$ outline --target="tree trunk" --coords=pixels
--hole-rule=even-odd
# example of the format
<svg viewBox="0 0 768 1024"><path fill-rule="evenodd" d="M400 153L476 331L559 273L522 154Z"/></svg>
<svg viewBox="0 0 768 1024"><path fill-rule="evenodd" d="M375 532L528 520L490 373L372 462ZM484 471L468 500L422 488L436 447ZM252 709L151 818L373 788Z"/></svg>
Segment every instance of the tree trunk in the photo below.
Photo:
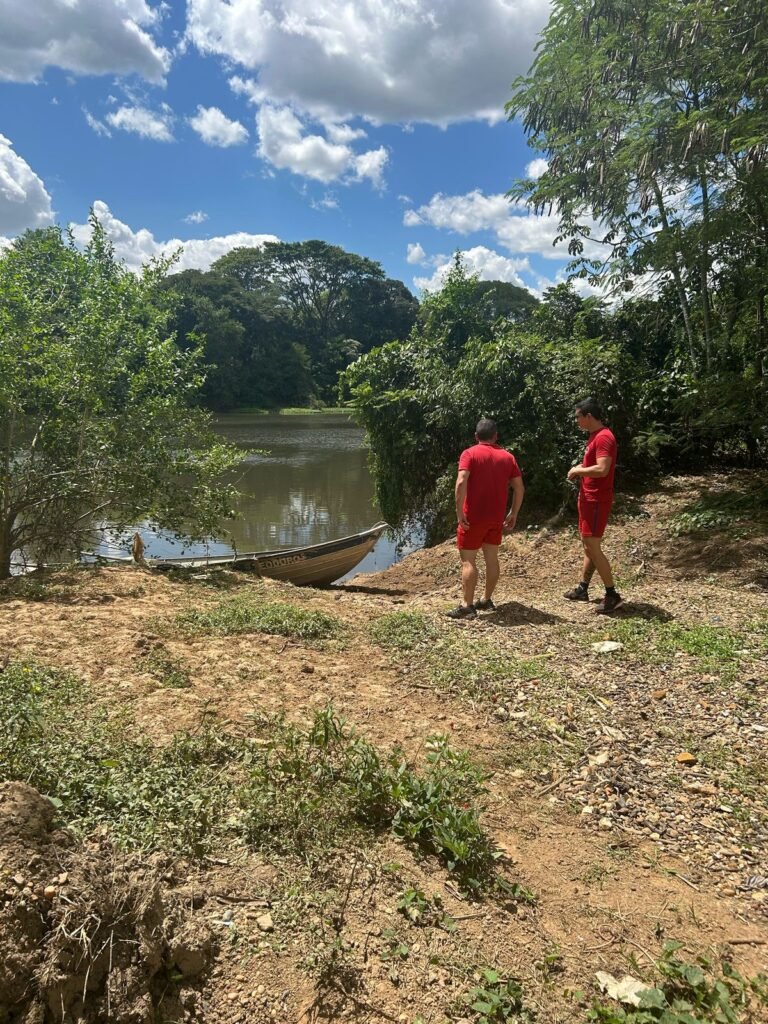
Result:
<svg viewBox="0 0 768 1024"><path fill-rule="evenodd" d="M11 556L13 551L12 544L11 530L4 524L0 524L0 581L9 578L11 574Z"/></svg>
<svg viewBox="0 0 768 1024"><path fill-rule="evenodd" d="M671 266L671 270L681 309L691 357L692 365L696 366L696 357L693 332L690 315L690 307L680 271L679 254L675 249ZM653 177L653 186L657 205L664 229L671 235L671 230L661 188Z"/></svg>

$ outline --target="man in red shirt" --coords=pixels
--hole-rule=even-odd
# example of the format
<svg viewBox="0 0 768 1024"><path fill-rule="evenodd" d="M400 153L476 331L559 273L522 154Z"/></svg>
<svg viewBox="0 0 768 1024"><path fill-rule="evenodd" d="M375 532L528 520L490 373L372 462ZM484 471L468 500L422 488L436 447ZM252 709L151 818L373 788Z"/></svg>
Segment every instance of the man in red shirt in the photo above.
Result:
<svg viewBox="0 0 768 1024"><path fill-rule="evenodd" d="M521 473L514 456L499 445L497 425L492 419L481 419L476 428L476 444L461 453L455 489L457 522L457 542L461 559L463 603L447 614L454 619L475 618L476 610L489 611L496 609L491 597L500 575L498 552L504 529L513 529L525 493ZM484 599L474 604L474 597L478 576L476 561L479 549L483 552L486 570ZM510 485L513 492L511 509L507 514L507 498Z"/></svg>
<svg viewBox="0 0 768 1024"><path fill-rule="evenodd" d="M580 482L578 502L579 529L584 550L582 578L579 584L564 595L568 600L589 601L588 586L596 569L606 588L605 598L598 610L598 614L610 614L624 603L620 595L616 592L610 563L602 550L601 543L611 509L617 452L615 435L604 425L602 409L597 402L590 398L575 405L577 427L589 434L582 464L569 470L567 479Z"/></svg>

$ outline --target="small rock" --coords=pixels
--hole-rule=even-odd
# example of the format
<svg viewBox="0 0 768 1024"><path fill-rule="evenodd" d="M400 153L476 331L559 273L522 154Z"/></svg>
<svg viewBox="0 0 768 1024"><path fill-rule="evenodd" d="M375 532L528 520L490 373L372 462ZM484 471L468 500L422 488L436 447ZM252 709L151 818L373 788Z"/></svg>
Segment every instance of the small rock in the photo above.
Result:
<svg viewBox="0 0 768 1024"><path fill-rule="evenodd" d="M307 663L303 663L301 666L301 672L308 674L313 674L315 670L314 665Z"/></svg>
<svg viewBox="0 0 768 1024"><path fill-rule="evenodd" d="M667 689L658 689L653 691L651 695L654 700L663 700L667 695Z"/></svg>
<svg viewBox="0 0 768 1024"><path fill-rule="evenodd" d="M591 644L592 651L598 654L603 654L612 653L623 649L623 644L616 641L606 640Z"/></svg>
<svg viewBox="0 0 768 1024"><path fill-rule="evenodd" d="M613 823L611 819L607 817L604 817L599 820L599 827L604 830L608 830L613 827Z"/></svg>
<svg viewBox="0 0 768 1024"><path fill-rule="evenodd" d="M268 932L274 931L274 923L270 913L264 913L256 918L256 924L261 931Z"/></svg>
<svg viewBox="0 0 768 1024"><path fill-rule="evenodd" d="M690 752L685 751L676 755L676 760L680 765L687 766L692 766L698 763L698 758Z"/></svg>
<svg viewBox="0 0 768 1024"><path fill-rule="evenodd" d="M713 796L717 795L717 788L712 784L693 782L695 783L683 783L683 789L687 792L698 794L700 795Z"/></svg>
<svg viewBox="0 0 768 1024"><path fill-rule="evenodd" d="M43 894L46 900L50 900L54 899L58 892L57 887L53 885L49 885L44 888Z"/></svg>

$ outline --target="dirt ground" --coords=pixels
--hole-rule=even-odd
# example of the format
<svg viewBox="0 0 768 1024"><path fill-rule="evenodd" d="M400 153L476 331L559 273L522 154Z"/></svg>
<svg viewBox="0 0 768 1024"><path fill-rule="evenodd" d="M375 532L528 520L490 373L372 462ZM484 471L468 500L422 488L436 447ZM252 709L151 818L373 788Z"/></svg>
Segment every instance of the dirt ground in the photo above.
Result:
<svg viewBox="0 0 768 1024"><path fill-rule="evenodd" d="M19 839L0 835L0 890L7 890L0 918L0 952L13 946L21 889L29 888L25 914L59 898L62 873L86 900L83 856L100 863L103 876L122 875L131 924L144 936L131 968L141 979L125 977L121 1017L101 1009L87 1020L242 1022L329 1020L437 1022L475 1019L461 1000L485 965L520 980L528 1004L545 1024L582 1021L596 991L596 971L647 976L666 939L684 942L683 956L725 957L746 975L768 966L768 800L765 784L746 784L768 755L768 548L763 527L674 537L665 526L671 516L714 480L675 478L650 495L624 502L604 544L627 603L612 622L594 614L595 606L565 602L561 593L579 578L580 546L573 528L519 533L504 541L496 613L458 624L443 617L459 596L457 558L452 542L413 554L387 571L326 590L308 591L248 578L178 580L137 568L61 571L53 577L13 581L0 595L0 655L72 670L91 686L95 702L128 711L142 733L163 744L176 731L196 728L204 711L230 732L246 734L253 711L281 712L301 724L329 702L379 748L400 744L414 760L423 756L425 739L440 731L493 774L484 822L506 857L506 872L535 894L535 904L466 899L440 865L386 836L360 851L330 850L325 868L311 878L286 877L284 864L244 850L201 861L125 863L99 840L73 851L33 792L0 790L0 811L14 800L37 822ZM206 607L247 588L333 615L347 624L350 639L343 645L314 646L265 634L169 636L161 624L183 609ZM461 659L443 678L430 671L429 652L392 652L375 643L368 628L379 617L402 611L422 613L459 651L485 645L521 669L485 688L476 677L463 686ZM734 631L746 637L729 675L685 650L648 659L643 635L630 630L651 620ZM82 1007L73 996L57 1008L51 994L82 984L82 970L45 988L43 963L28 953L38 991L23 1018L0 1004L0 1021L77 1020ZM453 931L410 924L395 906L405 885L437 896L457 925ZM323 983L321 965L329 911L322 894L326 886L331 904L342 900L344 971L331 986ZM146 669L146 655L159 649L186 667L191 686L164 688ZM157 984L175 970L183 976L181 995L163 1003ZM618 637L623 648L600 655L590 645ZM151 874L154 903L136 896ZM197 959L186 971L178 968L181 948ZM29 863L36 855L40 866L31 884ZM4 969L19 981L9 952Z"/></svg>

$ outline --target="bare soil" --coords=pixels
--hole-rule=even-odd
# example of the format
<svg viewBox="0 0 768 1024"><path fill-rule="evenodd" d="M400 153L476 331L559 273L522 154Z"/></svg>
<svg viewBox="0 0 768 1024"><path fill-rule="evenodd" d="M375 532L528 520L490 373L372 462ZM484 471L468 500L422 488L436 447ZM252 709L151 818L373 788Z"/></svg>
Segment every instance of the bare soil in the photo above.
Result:
<svg viewBox="0 0 768 1024"><path fill-rule="evenodd" d="M747 975L768 965L768 645L768 549L765 524L746 524L735 531L675 537L665 528L670 517L700 492L723 484L712 478L674 478L652 494L625 501L604 543L627 603L612 622L594 614L596 605L566 603L561 594L579 578L580 544L573 528L513 535L504 541L496 612L461 624L443 617L458 598L458 562L453 542L418 552L388 570L329 590L309 591L226 573L184 581L138 569L64 570L48 578L11 581L0 593L0 655L69 669L89 683L96 703L130 712L139 732L162 744L176 731L196 729L204 712L233 733L247 733L252 711L280 712L303 724L328 702L382 749L399 743L415 761L423 757L425 738L442 731L493 774L484 823L506 856L506 873L536 894L534 907L492 898L474 903L459 891L443 868L392 838L373 840L364 852L334 848L312 873L241 849L196 862L122 856L101 836L79 845L56 827L50 804L23 784L4 784L0 793L0 1021L199 1021L207 1024L315 1020L456 1021L474 1016L461 1001L483 965L520 979L528 1003L546 1024L584 1021L597 970L648 977L666 939L682 940L684 956L724 957ZM207 607L247 589L341 618L349 629L346 643L315 646L264 634L183 637L162 627L181 610ZM423 612L457 652L455 665L441 677L429 649L392 653L373 642L368 627L378 617L400 611ZM650 654L644 634L624 624L666 620L688 630L706 626L743 636L743 646L727 665L683 650ZM396 910L398 897L407 886L438 896L457 929L414 925ZM152 650L183 663L192 684L188 688L164 688L145 666ZM461 665L479 647L491 648L510 665L509 677L487 680ZM591 644L618 637L623 646L612 654L597 654ZM332 977L326 970L331 940L339 940ZM266 911L274 929L258 925Z"/></svg>

